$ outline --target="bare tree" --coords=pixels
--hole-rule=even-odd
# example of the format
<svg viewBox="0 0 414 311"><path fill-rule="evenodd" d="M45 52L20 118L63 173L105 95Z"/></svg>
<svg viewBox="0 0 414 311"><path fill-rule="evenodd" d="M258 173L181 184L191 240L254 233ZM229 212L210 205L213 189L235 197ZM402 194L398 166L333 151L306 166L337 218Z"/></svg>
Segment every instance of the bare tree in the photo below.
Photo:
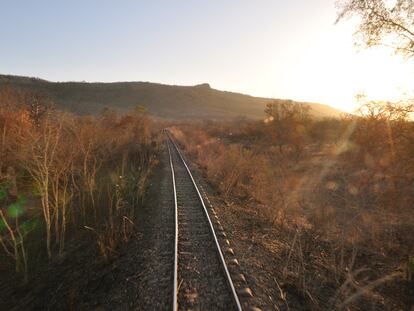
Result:
<svg viewBox="0 0 414 311"><path fill-rule="evenodd" d="M390 5L390 2L385 0L339 0L337 4L339 11L337 22L347 17L351 17L356 16L360 17L360 22L357 30L355 34L358 43L362 43L369 47L381 45L389 46L395 50L395 52L410 58L414 58L414 2L411 0L396 0L394 5Z"/></svg>
<svg viewBox="0 0 414 311"><path fill-rule="evenodd" d="M30 118L35 125L39 125L42 119L44 119L48 112L52 109L53 105L51 100L45 95L41 93L37 92L28 92L24 94L24 103L28 112Z"/></svg>
<svg viewBox="0 0 414 311"><path fill-rule="evenodd" d="M51 192L51 183L53 179L53 173L55 169L55 165L58 147L62 140L62 122L55 124L48 118L38 132L34 131L28 135L22 138L21 143L26 147L20 156L21 165L27 170L33 179L37 190L40 195L42 208L46 230L46 245L48 257L52 257L51 241L52 237L52 229L53 220L55 216L50 194Z"/></svg>
<svg viewBox="0 0 414 311"><path fill-rule="evenodd" d="M397 102L367 100L364 95L357 95L357 99L361 106L357 109L357 113L364 118L368 120L379 121L394 121L405 120L409 119L410 115L414 110L414 105L413 100Z"/></svg>

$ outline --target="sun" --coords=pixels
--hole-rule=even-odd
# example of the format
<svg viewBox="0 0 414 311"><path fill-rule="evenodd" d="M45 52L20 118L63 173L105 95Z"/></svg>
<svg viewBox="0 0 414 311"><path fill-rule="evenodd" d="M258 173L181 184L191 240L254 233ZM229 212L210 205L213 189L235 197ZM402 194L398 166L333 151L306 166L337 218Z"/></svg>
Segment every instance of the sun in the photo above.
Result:
<svg viewBox="0 0 414 311"><path fill-rule="evenodd" d="M338 26L334 26L321 34L319 40L315 40L297 60L290 73L284 74L284 78L294 82L294 87L286 90L287 96L301 101L316 102L326 104L346 112L352 112L359 106L355 96L363 93L368 99L375 100L397 101L414 96L413 92L414 72L414 64L409 63L403 58L394 54L391 50L385 47L366 49L355 47L352 37L354 29L352 24Z"/></svg>

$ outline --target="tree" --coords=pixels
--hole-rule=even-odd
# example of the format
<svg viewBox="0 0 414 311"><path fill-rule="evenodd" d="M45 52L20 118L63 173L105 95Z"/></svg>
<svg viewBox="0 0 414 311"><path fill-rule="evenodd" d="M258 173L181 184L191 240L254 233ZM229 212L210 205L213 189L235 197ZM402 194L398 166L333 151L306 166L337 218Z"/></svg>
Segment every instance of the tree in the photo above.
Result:
<svg viewBox="0 0 414 311"><path fill-rule="evenodd" d="M143 105L141 105L137 104L134 108L133 106L132 113L135 114L146 114L148 111L147 107L146 107Z"/></svg>
<svg viewBox="0 0 414 311"><path fill-rule="evenodd" d="M53 180L53 175L56 170L55 163L58 157L58 148L62 141L62 122L56 124L51 117L47 117L44 122L39 125L37 131L28 132L25 136L20 138L20 142L23 148L22 152L18 156L21 164L27 171L33 180L36 191L40 197L43 214L46 230L46 247L48 258L52 258L52 250L51 246L53 230L52 225L55 216L51 194L51 183Z"/></svg>
<svg viewBox="0 0 414 311"><path fill-rule="evenodd" d="M410 118L410 114L414 112L414 107L413 100L397 102L379 101L368 100L364 95L357 95L357 99L360 104L359 108L357 109L357 113L364 118L368 120L377 121L399 121L406 120Z"/></svg>
<svg viewBox="0 0 414 311"><path fill-rule="evenodd" d="M53 104L50 98L43 94L39 92L25 92L23 100L30 118L33 123L38 127L40 123L47 115L53 108Z"/></svg>
<svg viewBox="0 0 414 311"><path fill-rule="evenodd" d="M112 127L116 125L118 119L117 112L115 109L109 107L105 107L101 112L101 121L105 123L108 127Z"/></svg>
<svg viewBox="0 0 414 311"><path fill-rule="evenodd" d="M357 16L361 19L357 30L355 34L357 38L357 42L361 42L368 47L383 45L391 47L398 53L410 58L414 58L414 2L411 0L396 0L394 5L390 5L390 2L385 0L339 0L337 4L339 11L337 22L347 17Z"/></svg>
<svg viewBox="0 0 414 311"><path fill-rule="evenodd" d="M271 130L272 140L278 145L281 152L283 151L283 145L292 145L299 155L301 151L302 151L306 134L306 129L309 119L309 111L311 108L307 105L294 103L289 100L281 102L275 102L267 104L265 111L268 118L266 120Z"/></svg>
<svg viewBox="0 0 414 311"><path fill-rule="evenodd" d="M354 129L350 138L358 154L354 158L357 162L364 163L364 159L369 161L371 167L386 167L396 164L396 160L400 159L399 151L407 152L403 149L412 149L406 142L407 138L411 137L412 126L410 120L410 115L414 110L414 105L412 101L392 102L368 100L362 95L356 97L361 105L357 111L358 116L353 116Z"/></svg>

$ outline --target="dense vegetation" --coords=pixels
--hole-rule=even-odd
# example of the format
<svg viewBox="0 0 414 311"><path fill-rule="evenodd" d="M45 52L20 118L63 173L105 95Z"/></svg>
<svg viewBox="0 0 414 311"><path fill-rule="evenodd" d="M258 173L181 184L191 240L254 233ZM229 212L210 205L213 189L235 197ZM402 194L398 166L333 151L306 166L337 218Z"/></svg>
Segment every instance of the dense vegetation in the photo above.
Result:
<svg viewBox="0 0 414 311"><path fill-rule="evenodd" d="M149 112L154 116L172 119L181 119L198 117L219 118L247 117L255 119L264 117L263 109L270 99L254 97L237 93L221 91L212 88L207 84L192 86L186 86L164 85L155 83L143 82L91 83L81 82L62 82L58 83L32 78L0 75L0 87L6 87L27 92L41 93L45 96L52 99L59 109L78 114L91 114L98 115L104 107L109 107L123 113L128 111L137 105L145 105ZM313 108L312 113L317 116L338 116L340 112L328 106L319 104L310 104ZM275 100L279 102L284 102L284 100Z"/></svg>
<svg viewBox="0 0 414 311"><path fill-rule="evenodd" d="M50 100L35 93L17 93L9 90L0 91L0 260L3 276L5 272L12 270L9 265L14 265L16 272L26 280L30 278L31 272L58 257L65 256L66 245L76 243L76 239L85 240L86 235L95 243L101 256L108 258L116 254L116 250L121 243L127 242L133 230L136 211L142 202L148 177L154 164L158 146L153 123L142 108L137 108L120 117L111 109L105 109L100 117L85 116L81 117L55 110Z"/></svg>
<svg viewBox="0 0 414 311"><path fill-rule="evenodd" d="M266 226L277 228L277 236L263 238L269 234L261 235L264 247L279 245L272 250L283 264L275 272L275 277L289 289L293 288L315 309L345 309L351 306L359 310L366 310L368 305L374 309L386 307L390 310L403 309L411 305L414 265L414 233L412 225L414 221L413 205L414 201L414 124L409 118L414 106L410 103L398 103L372 102L360 97L361 105L358 115L349 115L339 119L315 120L309 117L308 108L292 105L267 105L265 122L253 121L228 123L220 122L199 122L183 124L171 129L189 156L197 162L212 185L228 203L228 208L250 211L257 224L253 230L246 225L243 230L268 232L262 229Z"/></svg>

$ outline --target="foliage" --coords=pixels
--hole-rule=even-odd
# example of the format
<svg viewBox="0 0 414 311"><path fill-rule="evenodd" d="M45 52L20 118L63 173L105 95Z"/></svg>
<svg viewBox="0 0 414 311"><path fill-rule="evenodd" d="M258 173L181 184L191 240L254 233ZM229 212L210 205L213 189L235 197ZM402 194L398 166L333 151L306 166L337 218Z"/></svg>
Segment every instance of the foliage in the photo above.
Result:
<svg viewBox="0 0 414 311"><path fill-rule="evenodd" d="M391 4L390 1L382 0L346 0L337 2L339 10L338 21L346 17L353 16L359 16L360 22L356 34L358 41L362 42L369 47L382 44L390 46L398 53L410 58L414 57L414 3L410 0L398 0Z"/></svg>
<svg viewBox="0 0 414 311"><path fill-rule="evenodd" d="M414 244L412 224L414 220L413 207L414 161L414 124L409 117L412 106L410 102L393 103L368 101L361 97L359 115L347 115L340 119L324 119L290 118L286 128L294 129L297 124L304 124L301 156L297 159L292 136L273 135L278 130L276 124L250 121L234 122L201 122L181 124L171 130L189 157L195 160L212 186L226 202L231 215L251 215L252 231L264 234L262 238L277 231L275 238L266 237L267 243L260 244L265 248L274 242L277 246L276 255L285 264L281 273L276 273L284 284L293 282L299 291L312 299L312 304L319 308L329 300L330 309L363 309L366 303L374 304L381 301L400 303L398 296L407 290L401 266L406 271L412 268L412 252ZM269 107L268 116L275 116L275 120L286 120L276 107ZM387 290L390 285L400 290Z"/></svg>
<svg viewBox="0 0 414 311"><path fill-rule="evenodd" d="M16 260L16 269L20 272L23 266L27 277L28 261L26 249L34 244L29 242L35 237L31 234L34 229L42 232L41 236L48 258L64 255L67 238L75 238L69 232L80 230L85 232L93 231L101 253L106 258L114 254L120 243L126 242L133 233L136 209L142 204L148 177L152 168L156 163L154 156L159 151L152 122L150 118L143 109L137 108L121 117L114 111L107 108L100 117L79 117L53 109L48 99L40 95L29 93L19 97L19 101L8 93L0 93L0 120L0 191L1 210L0 238L5 252Z"/></svg>
<svg viewBox="0 0 414 311"><path fill-rule="evenodd" d="M272 140L278 145L281 152L283 151L283 146L289 144L294 147L297 155L300 155L307 138L307 133L306 128L309 124L309 112L311 108L307 105L297 104L290 101L285 101L281 103L271 103L267 104L265 111L267 118L265 121L269 126L271 128L270 133Z"/></svg>

